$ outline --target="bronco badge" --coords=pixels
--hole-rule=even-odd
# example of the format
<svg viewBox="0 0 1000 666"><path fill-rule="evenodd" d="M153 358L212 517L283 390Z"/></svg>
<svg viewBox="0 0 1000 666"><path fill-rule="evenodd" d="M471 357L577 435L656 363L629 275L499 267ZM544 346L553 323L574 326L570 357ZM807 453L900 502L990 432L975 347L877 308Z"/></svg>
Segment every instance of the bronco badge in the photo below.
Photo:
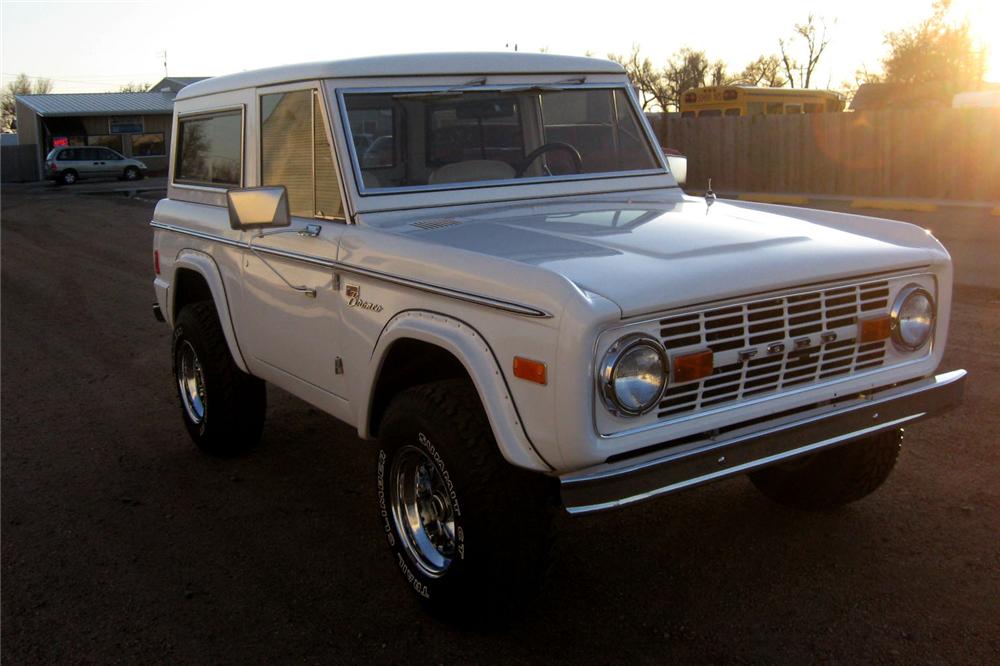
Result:
<svg viewBox="0 0 1000 666"><path fill-rule="evenodd" d="M353 308L355 307L372 311L377 313L383 311L383 305L363 300L360 295L360 287L356 285L347 284L345 288L345 294L348 299L347 306Z"/></svg>

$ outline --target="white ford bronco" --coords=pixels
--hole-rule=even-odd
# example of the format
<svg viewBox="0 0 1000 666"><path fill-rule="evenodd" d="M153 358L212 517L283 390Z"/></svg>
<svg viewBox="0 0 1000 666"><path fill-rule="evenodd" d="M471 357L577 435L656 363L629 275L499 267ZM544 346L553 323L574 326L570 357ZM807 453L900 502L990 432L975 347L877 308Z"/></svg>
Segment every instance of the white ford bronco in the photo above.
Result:
<svg viewBox="0 0 1000 666"><path fill-rule="evenodd" d="M899 222L820 211L689 197L680 190L619 65L598 59L502 53L381 57L273 68L210 79L186 87L176 97L168 194L154 214L155 314L173 327L173 364L182 417L195 444L214 454L236 454L256 445L263 429L268 381L351 425L372 445L372 512L407 586L440 610L475 602L503 607L523 599L541 583L556 509L579 515L623 506L740 473L777 502L805 509L831 508L864 497L885 481L897 459L903 427L958 403L966 372L935 374L945 349L953 272L946 250L923 229Z"/></svg>

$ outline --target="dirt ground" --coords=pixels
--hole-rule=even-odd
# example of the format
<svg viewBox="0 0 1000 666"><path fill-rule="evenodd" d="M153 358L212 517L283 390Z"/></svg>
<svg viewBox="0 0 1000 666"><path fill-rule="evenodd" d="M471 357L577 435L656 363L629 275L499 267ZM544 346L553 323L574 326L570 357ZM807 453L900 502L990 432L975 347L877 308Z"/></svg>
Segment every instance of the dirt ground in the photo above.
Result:
<svg viewBox="0 0 1000 666"><path fill-rule="evenodd" d="M1000 242L1000 220L978 210L919 215L953 251L960 278L944 369L967 368L970 374L965 402L956 412L909 428L898 468L874 496L837 512L816 514L787 510L766 500L741 477L623 510L584 518L560 517L555 570L542 597L522 621L488 630L461 630L428 617L400 581L377 529L371 448L342 423L273 388L262 446L238 460L211 459L193 449L177 412L169 362L169 329L152 319L151 201L10 187L2 192L2 656L4 663L530 662L835 663L1000 663L1000 409L1000 280L992 284Z"/></svg>

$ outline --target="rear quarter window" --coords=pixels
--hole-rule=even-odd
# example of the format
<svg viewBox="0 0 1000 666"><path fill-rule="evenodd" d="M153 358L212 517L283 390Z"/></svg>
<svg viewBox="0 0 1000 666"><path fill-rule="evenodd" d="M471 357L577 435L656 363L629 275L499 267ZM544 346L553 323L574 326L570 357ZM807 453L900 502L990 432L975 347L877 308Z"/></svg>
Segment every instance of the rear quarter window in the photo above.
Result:
<svg viewBox="0 0 1000 666"><path fill-rule="evenodd" d="M243 158L243 110L234 110L194 115L178 118L178 136L175 159L174 183L214 186L240 186L242 182Z"/></svg>

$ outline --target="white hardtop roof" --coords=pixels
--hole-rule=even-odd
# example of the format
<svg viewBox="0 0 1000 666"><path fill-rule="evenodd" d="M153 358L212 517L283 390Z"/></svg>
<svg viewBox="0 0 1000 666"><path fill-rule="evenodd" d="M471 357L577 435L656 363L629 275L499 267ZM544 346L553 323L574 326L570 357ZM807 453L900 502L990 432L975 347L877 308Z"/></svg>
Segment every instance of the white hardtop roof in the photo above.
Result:
<svg viewBox="0 0 1000 666"><path fill-rule="evenodd" d="M615 62L596 58L513 52L474 52L470 53L429 53L405 55L391 55L282 66L215 77L186 86L177 95L177 100L244 88L315 79L467 75L536 74L621 74L625 71Z"/></svg>

